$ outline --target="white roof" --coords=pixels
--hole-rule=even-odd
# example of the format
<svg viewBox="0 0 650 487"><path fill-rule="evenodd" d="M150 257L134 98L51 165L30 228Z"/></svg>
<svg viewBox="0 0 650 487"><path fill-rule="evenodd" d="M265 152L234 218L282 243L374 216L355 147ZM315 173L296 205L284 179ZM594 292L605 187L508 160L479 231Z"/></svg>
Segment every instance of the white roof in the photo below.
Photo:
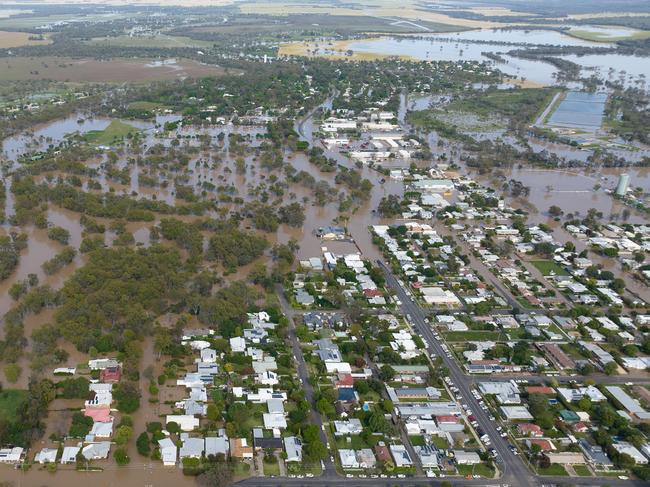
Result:
<svg viewBox="0 0 650 487"><path fill-rule="evenodd" d="M111 443L107 441L102 442L94 443L85 446L82 450L82 454L87 460L98 459L103 459L107 458L111 447Z"/></svg>
<svg viewBox="0 0 650 487"><path fill-rule="evenodd" d="M55 448L43 448L40 452L35 455L34 461L38 463L54 463L56 460L58 450Z"/></svg>
<svg viewBox="0 0 650 487"><path fill-rule="evenodd" d="M177 448L170 438L165 438L158 441L161 451L161 457L164 465L174 465L176 462L177 452Z"/></svg>
<svg viewBox="0 0 650 487"><path fill-rule="evenodd" d="M62 455L60 462L61 464L72 463L76 461L77 455L81 449L79 446L65 446Z"/></svg>
<svg viewBox="0 0 650 487"><path fill-rule="evenodd" d="M264 426L266 429L281 428L287 428L287 423L283 413L264 413L263 416Z"/></svg>

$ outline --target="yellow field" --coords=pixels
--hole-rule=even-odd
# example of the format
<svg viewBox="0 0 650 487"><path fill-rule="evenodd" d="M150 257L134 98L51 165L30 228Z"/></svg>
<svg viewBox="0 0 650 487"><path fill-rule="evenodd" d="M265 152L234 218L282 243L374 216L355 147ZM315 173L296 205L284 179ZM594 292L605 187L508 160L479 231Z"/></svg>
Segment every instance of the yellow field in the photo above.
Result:
<svg viewBox="0 0 650 487"><path fill-rule="evenodd" d="M34 34L22 32L16 32L0 31L0 48L10 48L31 45L42 45L51 43L51 40L47 38L43 40L31 40L28 38Z"/></svg>
<svg viewBox="0 0 650 487"><path fill-rule="evenodd" d="M349 49L349 45L356 41L352 40L341 40L330 42L295 42L282 44L277 52L279 56L321 57L326 59L335 60L372 61L386 59L390 57L397 57L384 54L360 52L353 51L352 56L345 54ZM409 56L397 56L401 59L406 60L416 60ZM312 52L318 48L320 50L316 53ZM326 49L329 53L323 53Z"/></svg>

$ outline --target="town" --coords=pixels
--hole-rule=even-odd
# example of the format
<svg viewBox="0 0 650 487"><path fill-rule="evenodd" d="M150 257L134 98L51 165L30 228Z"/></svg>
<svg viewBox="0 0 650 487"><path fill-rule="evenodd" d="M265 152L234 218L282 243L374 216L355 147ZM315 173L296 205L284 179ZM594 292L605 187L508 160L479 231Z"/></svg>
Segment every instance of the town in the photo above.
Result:
<svg viewBox="0 0 650 487"><path fill-rule="evenodd" d="M648 97L646 82L650 13L644 3L630 0L624 15L611 15L607 2L551 7L481 1L453 6L406 1L403 12L381 2L361 0L349 3L238 2L215 5L15 5L0 15L0 487L67 484L91 479L99 484L225 486L433 485L540 486L581 485L642 486L650 482L650 267Z"/></svg>

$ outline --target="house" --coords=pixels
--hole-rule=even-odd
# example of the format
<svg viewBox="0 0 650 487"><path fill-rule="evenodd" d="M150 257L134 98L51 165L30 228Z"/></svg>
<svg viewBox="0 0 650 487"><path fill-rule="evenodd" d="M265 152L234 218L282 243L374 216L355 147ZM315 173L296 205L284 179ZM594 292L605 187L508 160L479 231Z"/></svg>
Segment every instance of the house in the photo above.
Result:
<svg viewBox="0 0 650 487"><path fill-rule="evenodd" d="M579 421L580 420L580 416L575 412L570 410L560 410L559 414L562 420L568 423L574 423Z"/></svg>
<svg viewBox="0 0 650 487"><path fill-rule="evenodd" d="M121 378L121 369L118 365L117 367L106 367L100 371L100 381L105 383L118 382Z"/></svg>
<svg viewBox="0 0 650 487"><path fill-rule="evenodd" d="M530 423L522 423L517 425L517 429L520 435L524 436L537 437L542 437L544 434L542 429L538 425Z"/></svg>
<svg viewBox="0 0 650 487"><path fill-rule="evenodd" d="M528 410L527 406L501 406L500 410L504 418L509 421L515 421L520 420L529 421L533 420L533 417Z"/></svg>
<svg viewBox="0 0 650 487"><path fill-rule="evenodd" d="M206 348L200 351L200 358L201 362L210 363L215 363L217 358L217 351L211 348Z"/></svg>
<svg viewBox="0 0 650 487"><path fill-rule="evenodd" d="M457 465L473 465L481 463L481 460L479 456L476 452L470 452L462 450L452 450L453 455Z"/></svg>
<svg viewBox="0 0 650 487"><path fill-rule="evenodd" d="M113 420L106 422L94 422L89 434L96 438L108 438L112 436L113 430Z"/></svg>
<svg viewBox="0 0 650 487"><path fill-rule="evenodd" d="M269 437L265 437L262 428L253 428L253 445L255 450L281 450L283 445L282 439L277 431L278 430L274 430L274 435Z"/></svg>
<svg viewBox="0 0 650 487"><path fill-rule="evenodd" d="M37 453L34 459L35 462L43 464L46 463L55 463L58 451L56 448L44 448L38 453Z"/></svg>
<svg viewBox="0 0 650 487"><path fill-rule="evenodd" d="M228 437L223 434L223 429L220 436L214 437L205 437L205 456L215 455L222 454L225 456L227 456L229 452L229 444Z"/></svg>
<svg viewBox="0 0 650 487"><path fill-rule="evenodd" d="M294 436L284 437L284 444L286 455L286 462L302 462L302 444L300 439Z"/></svg>
<svg viewBox="0 0 650 487"><path fill-rule="evenodd" d="M601 447L596 445L592 445L584 439L580 439L578 443L588 463L589 463L595 467L603 468L607 468L613 466L613 464Z"/></svg>
<svg viewBox="0 0 650 487"><path fill-rule="evenodd" d="M377 460L384 463L387 462L391 462L392 458L389 449L381 442L374 446L374 449Z"/></svg>
<svg viewBox="0 0 650 487"><path fill-rule="evenodd" d="M230 446L231 456L234 458L252 459L254 454L252 446L248 446L246 438L234 438L230 440Z"/></svg>
<svg viewBox="0 0 650 487"><path fill-rule="evenodd" d="M545 439L533 438L535 439L527 439L525 443L529 449L532 449L535 444L540 447L542 451L546 452L551 451L555 451L556 449L555 445L549 440Z"/></svg>
<svg viewBox="0 0 650 487"><path fill-rule="evenodd" d="M81 453L86 460L93 460L104 459L108 458L111 446L111 442L107 441L92 443L87 445L82 449Z"/></svg>
<svg viewBox="0 0 650 487"><path fill-rule="evenodd" d="M84 411L84 415L92 418L94 422L101 422L103 423L108 422L112 422L112 418L110 415L110 410L108 406L98 407L86 408Z"/></svg>
<svg viewBox="0 0 650 487"><path fill-rule="evenodd" d="M19 447L14 447L12 448L8 448L0 449L0 463L15 463L20 461L24 452L23 448Z"/></svg>
<svg viewBox="0 0 650 487"><path fill-rule="evenodd" d="M342 468L347 469L356 469L360 468L356 455L355 451L351 449L339 449L338 452L340 461Z"/></svg>
<svg viewBox="0 0 650 487"><path fill-rule="evenodd" d="M565 388L561 387L557 388L557 392L569 402L578 401L584 397L588 397L593 402L600 402L606 400L606 397L595 387L590 385L586 387L570 388Z"/></svg>
<svg viewBox="0 0 650 487"><path fill-rule="evenodd" d="M335 432L335 436L349 435L354 435L359 434L363 431L363 427L360 420L357 418L352 418L345 421L334 421Z"/></svg>
<svg viewBox="0 0 650 487"><path fill-rule="evenodd" d="M182 431L191 431L198 428L200 423L199 419L193 416L189 415L167 415L166 419L166 423L174 422L177 423Z"/></svg>
<svg viewBox="0 0 650 487"><path fill-rule="evenodd" d="M234 353L244 352L246 349L246 342L244 338L240 337L234 337L229 339L231 350Z"/></svg>
<svg viewBox="0 0 650 487"><path fill-rule="evenodd" d="M407 467L413 465L413 462L409 454L404 445L390 445L389 448L394 461L396 467Z"/></svg>
<svg viewBox="0 0 650 487"><path fill-rule="evenodd" d="M519 394L519 389L517 385L514 381L510 381L506 382L479 382L479 389L483 395L495 395L498 403L501 404L520 404L521 400Z"/></svg>
<svg viewBox="0 0 650 487"><path fill-rule="evenodd" d="M101 370L107 368L112 368L119 367L120 363L114 359L102 358L100 359L92 359L88 361L88 365L91 370Z"/></svg>
<svg viewBox="0 0 650 487"><path fill-rule="evenodd" d="M190 437L188 433L181 433L181 439L182 445L180 449L179 456L180 459L187 458L201 458L202 455L205 449L205 442L203 438Z"/></svg>
<svg viewBox="0 0 650 487"><path fill-rule="evenodd" d="M288 426L284 414L280 413L264 413L263 415L264 429L270 429L279 428L284 429Z"/></svg>
<svg viewBox="0 0 650 487"><path fill-rule="evenodd" d="M161 453L161 457L164 466L173 466L176 464L177 456L177 448L173 441L169 438L165 438L158 441Z"/></svg>
<svg viewBox="0 0 650 487"><path fill-rule="evenodd" d="M81 449L81 446L65 446L60 461L61 464L66 464L75 463L78 455Z"/></svg>
<svg viewBox="0 0 650 487"><path fill-rule="evenodd" d="M438 450L434 447L429 445L423 446L415 446L414 449L420 460L420 462L423 468L433 468L437 467L440 463L440 459Z"/></svg>
<svg viewBox="0 0 650 487"><path fill-rule="evenodd" d="M358 464L362 468L370 469L376 467L376 459L374 454L372 450L368 448L364 448L366 449L361 449L356 451L356 455Z"/></svg>
<svg viewBox="0 0 650 487"><path fill-rule="evenodd" d="M625 454L631 457L637 465L643 464L643 465L648 463L648 459L633 445L631 443L622 441L612 443L612 447L620 454Z"/></svg>

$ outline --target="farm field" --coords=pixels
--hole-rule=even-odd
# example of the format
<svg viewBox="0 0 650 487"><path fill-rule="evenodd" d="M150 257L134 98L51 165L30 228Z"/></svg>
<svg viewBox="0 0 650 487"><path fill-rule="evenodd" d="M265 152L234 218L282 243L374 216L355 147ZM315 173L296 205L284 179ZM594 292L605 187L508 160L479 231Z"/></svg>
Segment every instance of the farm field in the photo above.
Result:
<svg viewBox="0 0 650 487"><path fill-rule="evenodd" d="M47 79L58 81L83 82L142 82L146 81L195 77L218 76L224 74L223 68L212 65L204 65L192 60L184 60L161 62L153 62L148 59L116 59L108 61L103 61L86 58L79 59L46 57L33 58L29 57L17 57L0 59L0 81L19 81L24 80Z"/></svg>
<svg viewBox="0 0 650 487"><path fill-rule="evenodd" d="M0 31L0 48L11 48L30 45L43 45L51 43L50 39L46 38L42 40L30 39L33 34L25 32L20 32Z"/></svg>
<svg viewBox="0 0 650 487"><path fill-rule="evenodd" d="M186 47L197 48L206 48L214 46L212 42L200 40L192 39L188 37L178 36L171 36L160 34L149 36L132 36L125 35L114 37L100 37L92 39L86 43L98 46L129 47L166 48L182 48Z"/></svg>

